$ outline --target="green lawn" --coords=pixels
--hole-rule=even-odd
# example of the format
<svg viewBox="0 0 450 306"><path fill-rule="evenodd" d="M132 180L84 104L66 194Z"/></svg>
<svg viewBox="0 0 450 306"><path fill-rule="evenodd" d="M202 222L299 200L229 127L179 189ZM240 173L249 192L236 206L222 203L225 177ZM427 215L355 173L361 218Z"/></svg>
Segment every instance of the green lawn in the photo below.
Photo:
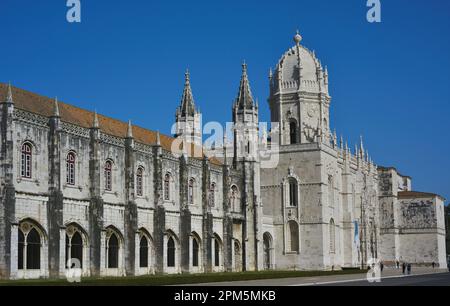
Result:
<svg viewBox="0 0 450 306"><path fill-rule="evenodd" d="M169 275L158 275L134 277L108 278L83 278L81 283L77 285L90 286L147 286L176 285L202 283L217 282L234 281L283 278L321 276L331 275L358 274L365 273L368 271L356 269L347 269L339 271L265 271L257 272L225 273L195 274ZM16 281L0 281L0 286L10 285L15 286L69 286L74 285L64 280L20 280Z"/></svg>

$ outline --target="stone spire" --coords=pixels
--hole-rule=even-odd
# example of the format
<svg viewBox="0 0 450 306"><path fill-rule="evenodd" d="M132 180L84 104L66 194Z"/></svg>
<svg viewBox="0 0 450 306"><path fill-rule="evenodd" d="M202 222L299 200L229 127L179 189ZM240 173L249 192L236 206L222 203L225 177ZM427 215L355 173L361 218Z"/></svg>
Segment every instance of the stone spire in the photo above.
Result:
<svg viewBox="0 0 450 306"><path fill-rule="evenodd" d="M99 127L99 123L98 116L96 111L94 111L93 122L93 123L92 127L98 129Z"/></svg>
<svg viewBox="0 0 450 306"><path fill-rule="evenodd" d="M179 111L183 117L190 116L194 116L196 112L194 100L190 83L190 74L188 69L185 74L185 84L182 97L181 104L179 110Z"/></svg>
<svg viewBox="0 0 450 306"><path fill-rule="evenodd" d="M7 90L6 103L12 103L10 104L14 103L13 100L12 94L11 83L9 83L8 86Z"/></svg>
<svg viewBox="0 0 450 306"><path fill-rule="evenodd" d="M237 107L237 109L252 109L254 106L254 102L251 91L247 73L247 64L244 62L242 65L242 74L238 95L236 99L235 104Z"/></svg>
<svg viewBox="0 0 450 306"><path fill-rule="evenodd" d="M133 129L131 120L129 120L128 125L127 134L127 138L133 138Z"/></svg>
<svg viewBox="0 0 450 306"><path fill-rule="evenodd" d="M53 117L58 117L59 119L60 115L58 101L58 99L59 98L55 97L54 102Z"/></svg>
<svg viewBox="0 0 450 306"><path fill-rule="evenodd" d="M364 157L364 146L363 141L363 137L361 134L360 139L360 155L363 160Z"/></svg>

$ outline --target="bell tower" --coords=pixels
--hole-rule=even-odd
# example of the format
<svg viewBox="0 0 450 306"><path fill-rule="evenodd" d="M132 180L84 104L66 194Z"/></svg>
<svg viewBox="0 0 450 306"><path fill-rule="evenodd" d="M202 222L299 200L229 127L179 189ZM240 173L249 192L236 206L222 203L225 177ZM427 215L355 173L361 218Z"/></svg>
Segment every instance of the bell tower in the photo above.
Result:
<svg viewBox="0 0 450 306"><path fill-rule="evenodd" d="M194 100L190 83L190 75L189 71L186 71L185 76L185 84L182 97L181 103L176 112L175 132L174 136L183 138L187 143L192 143L202 147L201 112L196 108Z"/></svg>

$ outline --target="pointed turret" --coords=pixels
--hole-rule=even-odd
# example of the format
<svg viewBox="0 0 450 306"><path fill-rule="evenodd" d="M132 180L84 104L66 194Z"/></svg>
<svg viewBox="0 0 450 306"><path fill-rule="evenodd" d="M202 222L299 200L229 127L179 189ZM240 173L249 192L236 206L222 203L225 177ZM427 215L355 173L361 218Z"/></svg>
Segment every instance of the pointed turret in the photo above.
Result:
<svg viewBox="0 0 450 306"><path fill-rule="evenodd" d="M96 111L94 111L93 121L92 128L98 129L99 127L99 123L98 116Z"/></svg>
<svg viewBox="0 0 450 306"><path fill-rule="evenodd" d="M128 123L127 134L127 138L133 138L133 129L131 120L130 119Z"/></svg>
<svg viewBox="0 0 450 306"><path fill-rule="evenodd" d="M238 95L235 102L236 107L240 110L243 109L251 109L255 106L251 91L247 73L247 64L244 62L242 65L242 75L240 83Z"/></svg>
<svg viewBox="0 0 450 306"><path fill-rule="evenodd" d="M188 69L185 74L185 84L182 97L181 104L179 110L180 114L184 117L189 116L194 116L196 112L194 100L190 83L190 74Z"/></svg>
<svg viewBox="0 0 450 306"><path fill-rule="evenodd" d="M8 84L7 92L6 101L4 102L12 104L14 103L13 100L12 92L11 83Z"/></svg>
<svg viewBox="0 0 450 306"><path fill-rule="evenodd" d="M364 152L363 136L361 134L360 139L360 151L359 151L361 159L365 158L364 157L364 154L365 150Z"/></svg>

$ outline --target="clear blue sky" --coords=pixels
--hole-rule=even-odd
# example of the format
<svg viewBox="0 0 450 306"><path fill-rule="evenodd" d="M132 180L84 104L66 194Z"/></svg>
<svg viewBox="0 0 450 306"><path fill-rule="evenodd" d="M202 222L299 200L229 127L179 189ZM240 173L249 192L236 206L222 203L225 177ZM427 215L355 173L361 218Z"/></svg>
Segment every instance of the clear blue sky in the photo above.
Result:
<svg viewBox="0 0 450 306"><path fill-rule="evenodd" d="M82 0L82 24L66 23L66 0L27 1L23 0L1 0L0 5L0 82L11 82L17 86L92 110L96 109L103 114L125 120L132 119L135 124L169 134L174 114L181 97L185 69L190 68L194 96L204 115L204 120L229 121L231 117L231 104L237 93L242 61L247 60L254 97L260 98L261 120L268 121L268 70L275 65L284 51L293 45L292 36L298 27L302 33L304 46L316 50L317 55L329 69L332 100L332 125L353 145L362 133L371 156L377 164L397 167L401 173L412 176L414 189L439 193L450 200L450 144L449 127L450 103L450 0L382 0L382 23L370 25L366 20L366 0L270 1L259 0L193 1L136 0L130 1Z"/></svg>

